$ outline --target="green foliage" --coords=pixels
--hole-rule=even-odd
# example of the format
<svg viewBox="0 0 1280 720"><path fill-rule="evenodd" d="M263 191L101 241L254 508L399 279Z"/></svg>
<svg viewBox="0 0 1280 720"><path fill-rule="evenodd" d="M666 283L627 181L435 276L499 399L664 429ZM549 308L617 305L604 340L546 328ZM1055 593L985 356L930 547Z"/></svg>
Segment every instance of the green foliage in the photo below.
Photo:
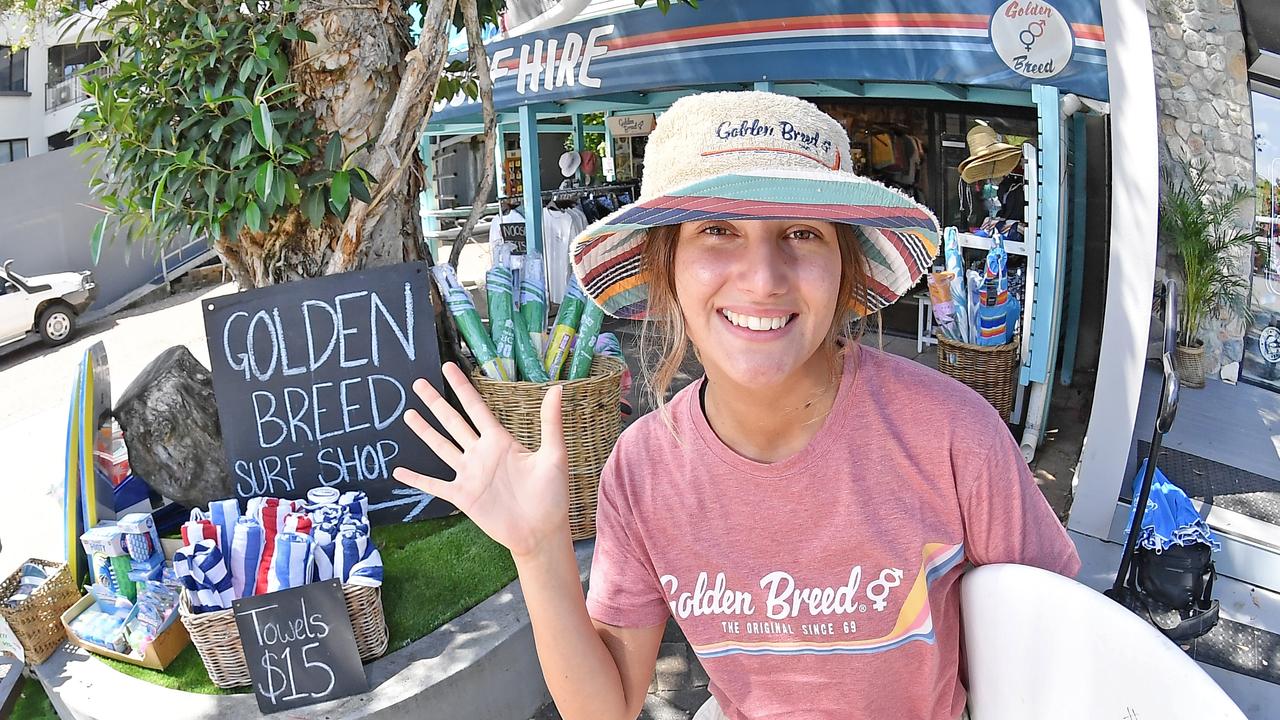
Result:
<svg viewBox="0 0 1280 720"><path fill-rule="evenodd" d="M1197 345L1202 321L1217 311L1232 319L1252 320L1249 302L1249 282L1238 270L1242 255L1250 250L1266 254L1267 246L1259 242L1256 230L1241 226L1238 216L1243 203L1255 196L1252 188L1236 186L1224 192L1205 179L1205 167L1202 163L1190 164L1183 163L1180 168L1182 177L1175 179L1172 172L1164 172L1165 194L1160 206L1160 231L1175 253L1183 285L1179 320L1179 342L1187 346Z"/></svg>
<svg viewBox="0 0 1280 720"><path fill-rule="evenodd" d="M349 165L352 153L343 154L341 142L318 131L314 117L298 108L298 92L289 77L291 43L316 39L296 24L297 0L251 5L204 0L154 3L146 0L122 0L106 11L98 28L111 38L107 52L82 82L92 101L80 115L80 132L88 140L81 148L98 150L102 165L90 184L111 218L132 238L143 236L163 240L188 230L233 240L242 228L263 231L292 208L299 208L313 225L322 223L327 212L344 219L350 208L348 181L335 182L336 175L362 171ZM92 242L98 247L110 223L104 222L95 230Z"/></svg>

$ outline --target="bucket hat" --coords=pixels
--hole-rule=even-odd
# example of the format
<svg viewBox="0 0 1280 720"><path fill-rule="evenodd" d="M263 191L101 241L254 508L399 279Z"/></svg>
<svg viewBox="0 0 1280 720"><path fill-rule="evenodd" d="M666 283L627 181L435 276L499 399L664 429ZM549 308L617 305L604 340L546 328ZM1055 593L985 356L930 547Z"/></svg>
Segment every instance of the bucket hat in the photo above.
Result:
<svg viewBox="0 0 1280 720"><path fill-rule="evenodd" d="M648 228L707 220L809 219L852 225L869 265L866 297L854 298L854 313L871 314L899 299L928 270L939 248L939 224L931 211L904 194L853 173L849 139L842 125L807 101L762 91L700 93L677 100L658 120L648 142L639 199L592 224L575 238L571 256L573 269L585 293L610 316L642 320L647 314L648 280L641 259Z"/></svg>
<svg viewBox="0 0 1280 720"><path fill-rule="evenodd" d="M993 128L984 124L978 124L967 132L966 141L971 155L958 165L962 182L973 183L982 180L1002 178L1014 169L1023 157L1021 148L1001 141Z"/></svg>
<svg viewBox="0 0 1280 720"><path fill-rule="evenodd" d="M560 157L558 163L563 177L571 177L577 172L580 166L581 159L578 153L573 151L566 151Z"/></svg>

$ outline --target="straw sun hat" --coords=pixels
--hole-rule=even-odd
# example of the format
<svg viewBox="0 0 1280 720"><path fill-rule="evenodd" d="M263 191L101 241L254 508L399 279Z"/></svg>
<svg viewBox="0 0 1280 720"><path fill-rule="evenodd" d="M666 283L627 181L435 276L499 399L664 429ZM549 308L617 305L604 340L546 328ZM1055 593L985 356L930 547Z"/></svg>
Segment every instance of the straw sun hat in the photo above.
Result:
<svg viewBox="0 0 1280 720"><path fill-rule="evenodd" d="M978 124L967 132L966 141L971 155L958 166L962 182L972 183L982 180L1001 178L1008 174L1021 162L1022 154L1021 148L1000 141L994 129L984 124Z"/></svg>
<svg viewBox="0 0 1280 720"><path fill-rule="evenodd" d="M866 297L855 299L855 312L863 316L887 306L909 290L930 267L939 247L937 218L927 208L899 192L853 173L849 139L841 125L807 101L768 92L708 92L679 99L659 119L647 145L640 198L588 227L573 241L572 266L586 294L613 317L643 319L647 311L648 279L642 266L642 247L648 228L703 220L806 219L853 225L869 265Z"/></svg>

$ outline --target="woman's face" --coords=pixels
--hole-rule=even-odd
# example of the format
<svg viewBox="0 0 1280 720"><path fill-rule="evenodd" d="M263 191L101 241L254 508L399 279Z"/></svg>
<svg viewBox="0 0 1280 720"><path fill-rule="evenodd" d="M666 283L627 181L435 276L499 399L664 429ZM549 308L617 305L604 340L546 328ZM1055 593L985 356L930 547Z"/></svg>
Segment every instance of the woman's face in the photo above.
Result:
<svg viewBox="0 0 1280 720"><path fill-rule="evenodd" d="M832 223L807 220L694 221L681 225L675 254L674 275L677 300L684 315L687 333L706 367L718 371L742 386L768 386L781 384L810 360L826 337L835 315L842 263L835 227Z"/></svg>

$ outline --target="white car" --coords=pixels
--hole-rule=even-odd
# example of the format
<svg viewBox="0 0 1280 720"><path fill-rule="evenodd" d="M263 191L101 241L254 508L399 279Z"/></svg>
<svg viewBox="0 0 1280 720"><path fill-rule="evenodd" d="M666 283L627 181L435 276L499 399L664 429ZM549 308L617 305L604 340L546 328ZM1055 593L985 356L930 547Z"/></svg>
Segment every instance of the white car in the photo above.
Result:
<svg viewBox="0 0 1280 720"><path fill-rule="evenodd" d="M27 277L16 272L12 266L14 262L11 258L0 267L0 352L24 344L24 340L39 339L51 346L61 345L71 339L76 327L77 317L90 307L97 295L97 288L89 271L59 273Z"/></svg>

